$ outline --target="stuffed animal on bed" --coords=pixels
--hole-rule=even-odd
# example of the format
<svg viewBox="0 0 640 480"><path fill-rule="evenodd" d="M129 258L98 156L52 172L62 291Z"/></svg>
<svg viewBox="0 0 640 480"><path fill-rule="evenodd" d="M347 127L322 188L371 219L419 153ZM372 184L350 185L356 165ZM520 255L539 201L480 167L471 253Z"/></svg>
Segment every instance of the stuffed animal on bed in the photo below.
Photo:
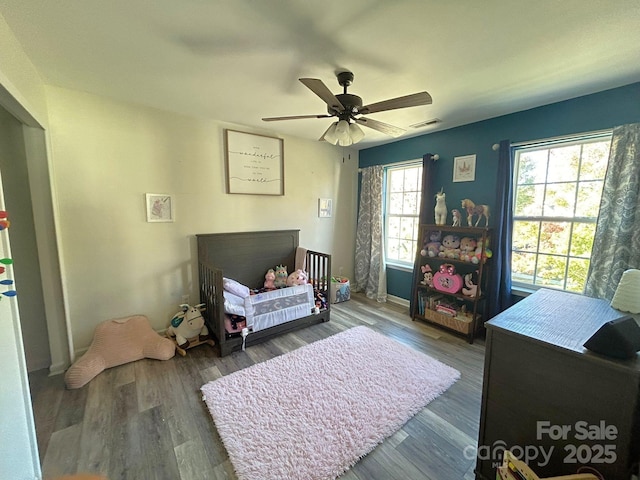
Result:
<svg viewBox="0 0 640 480"><path fill-rule="evenodd" d="M275 277L274 284L276 288L282 288L287 286L287 277L288 279L287 267L283 265L277 265L275 271Z"/></svg>
<svg viewBox="0 0 640 480"><path fill-rule="evenodd" d="M275 289L275 281L276 277L274 269L269 269L265 275L265 279L264 286L265 289Z"/></svg>
<svg viewBox="0 0 640 480"><path fill-rule="evenodd" d="M209 338L209 333L201 313L205 308L205 304L200 304L192 307L187 304L183 304L179 306L183 309L175 314L166 332L167 336L171 338L175 337L176 344L183 349L188 348L191 339L196 338L201 341Z"/></svg>
<svg viewBox="0 0 640 480"><path fill-rule="evenodd" d="M290 274L287 278L286 285L290 287L297 285L304 285L308 283L306 271L305 273L301 268Z"/></svg>

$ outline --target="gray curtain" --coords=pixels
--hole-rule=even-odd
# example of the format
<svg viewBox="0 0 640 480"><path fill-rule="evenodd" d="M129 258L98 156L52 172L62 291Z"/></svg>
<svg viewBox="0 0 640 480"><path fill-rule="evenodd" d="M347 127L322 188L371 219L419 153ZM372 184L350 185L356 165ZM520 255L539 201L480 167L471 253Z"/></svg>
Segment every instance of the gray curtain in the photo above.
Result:
<svg viewBox="0 0 640 480"><path fill-rule="evenodd" d="M387 297L386 270L384 254L384 238L383 209L384 199L383 192L384 166L373 166L363 169L361 179L361 188L356 237L355 266L355 276L353 288L355 292L364 292L368 298L374 299L380 302L386 302Z"/></svg>
<svg viewBox="0 0 640 480"><path fill-rule="evenodd" d="M613 130L608 167L605 179L601 205L595 235L589 272L585 288L585 295L608 300L612 299L619 281L624 271L631 268L640 269L640 123L619 126Z"/></svg>

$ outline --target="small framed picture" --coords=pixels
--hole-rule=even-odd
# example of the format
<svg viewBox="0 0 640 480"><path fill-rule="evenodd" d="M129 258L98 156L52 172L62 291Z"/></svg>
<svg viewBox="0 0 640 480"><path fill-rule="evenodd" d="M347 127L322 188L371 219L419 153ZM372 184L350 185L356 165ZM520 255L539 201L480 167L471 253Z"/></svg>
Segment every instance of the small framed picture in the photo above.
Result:
<svg viewBox="0 0 640 480"><path fill-rule="evenodd" d="M328 198L319 198L318 207L318 217L323 218L332 217L332 199Z"/></svg>
<svg viewBox="0 0 640 480"><path fill-rule="evenodd" d="M454 161L453 182L467 182L475 180L476 154L463 156L454 157Z"/></svg>
<svg viewBox="0 0 640 480"><path fill-rule="evenodd" d="M147 222L174 222L175 218L175 208L172 196L168 194L155 194L145 193Z"/></svg>

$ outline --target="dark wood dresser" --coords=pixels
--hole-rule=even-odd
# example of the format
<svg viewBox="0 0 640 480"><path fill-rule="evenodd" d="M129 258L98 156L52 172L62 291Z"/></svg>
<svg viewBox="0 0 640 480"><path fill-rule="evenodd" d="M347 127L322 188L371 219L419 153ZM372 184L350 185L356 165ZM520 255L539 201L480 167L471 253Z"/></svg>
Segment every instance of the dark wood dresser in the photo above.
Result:
<svg viewBox="0 0 640 480"><path fill-rule="evenodd" d="M640 356L628 361L611 359L588 351L581 345L604 324L625 314L611 308L608 302L580 295L542 288L486 323L487 335L476 479L491 480L496 479L495 468L501 461L501 452L506 448L522 454L540 478L575 473L583 464L595 468L608 480L628 480L638 470L640 430Z"/></svg>

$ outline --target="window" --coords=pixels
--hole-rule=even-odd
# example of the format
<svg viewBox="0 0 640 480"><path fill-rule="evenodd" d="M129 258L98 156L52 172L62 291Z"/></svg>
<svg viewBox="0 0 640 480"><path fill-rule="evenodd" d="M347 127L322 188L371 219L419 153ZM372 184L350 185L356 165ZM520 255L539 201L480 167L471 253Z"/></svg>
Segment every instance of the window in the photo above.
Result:
<svg viewBox="0 0 640 480"><path fill-rule="evenodd" d="M543 287L579 292L583 291L587 276L604 180L607 167L611 134L607 134L520 148L515 151L516 168L513 235L512 246L512 278L514 286Z"/></svg>
<svg viewBox="0 0 640 480"><path fill-rule="evenodd" d="M385 253L387 262L402 266L412 267L415 260L418 236L419 215L421 200L422 174L422 163L386 168L385 241Z"/></svg>

